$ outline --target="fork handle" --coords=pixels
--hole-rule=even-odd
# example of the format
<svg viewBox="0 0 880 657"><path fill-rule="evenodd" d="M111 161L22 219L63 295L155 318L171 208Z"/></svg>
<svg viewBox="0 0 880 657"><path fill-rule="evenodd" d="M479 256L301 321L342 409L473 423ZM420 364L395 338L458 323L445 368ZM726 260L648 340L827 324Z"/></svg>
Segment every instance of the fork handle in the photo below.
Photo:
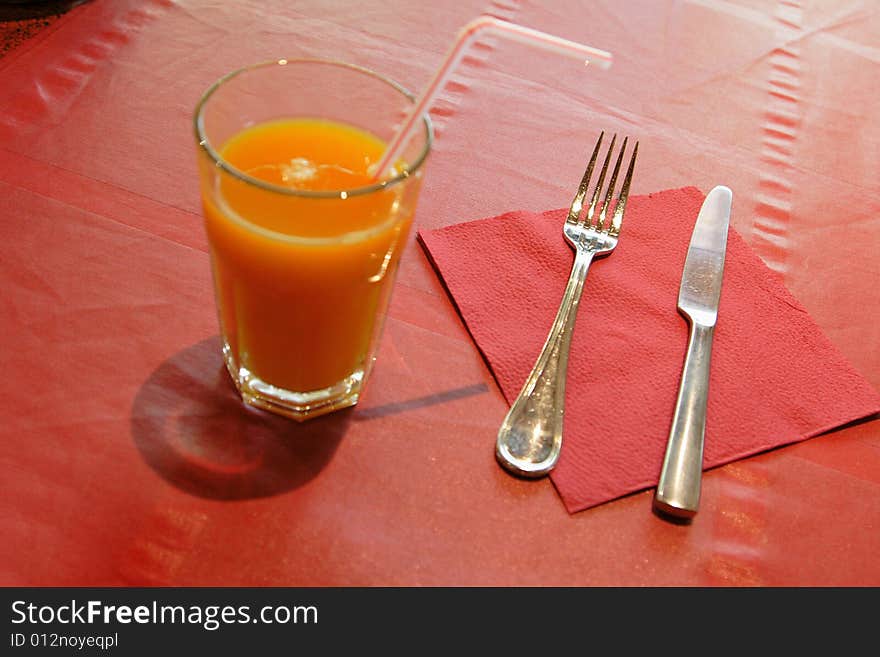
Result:
<svg viewBox="0 0 880 657"><path fill-rule="evenodd" d="M570 346L578 306L584 283L594 252L578 248L566 288L555 319L539 356L521 391L509 410L498 432L496 443L496 456L503 467L516 474L528 477L540 477L550 472L555 466L561 452L567 366Z"/></svg>
<svg viewBox="0 0 880 657"><path fill-rule="evenodd" d="M709 369L714 327L699 324L691 319L687 352L683 367L679 391L659 481L654 498L654 507L664 513L683 518L693 517L697 512L700 498L709 378Z"/></svg>

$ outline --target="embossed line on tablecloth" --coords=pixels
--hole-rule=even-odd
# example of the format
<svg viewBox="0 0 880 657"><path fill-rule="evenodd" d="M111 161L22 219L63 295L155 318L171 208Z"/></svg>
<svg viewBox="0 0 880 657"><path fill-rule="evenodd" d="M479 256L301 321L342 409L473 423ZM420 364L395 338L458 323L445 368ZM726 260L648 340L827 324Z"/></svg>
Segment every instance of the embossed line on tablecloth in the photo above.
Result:
<svg viewBox="0 0 880 657"><path fill-rule="evenodd" d="M770 269L784 274L789 246L789 234L792 206L792 174L795 164L794 152L802 120L801 85L801 52L799 38L803 30L803 11L800 0L780 0L775 11L776 37L782 44L770 54L770 72L767 82L768 105L763 117L760 161L765 165L758 184L752 232L754 247Z"/></svg>
<svg viewBox="0 0 880 657"><path fill-rule="evenodd" d="M5 140L28 133L39 127L58 123L88 84L101 62L109 60L118 49L129 41L132 35L157 18L174 4L166 0L147 0L138 7L130 10L116 18L109 27L98 32L82 43L76 44L63 59L54 61L15 96L7 102L5 110L0 117L0 139Z"/></svg>
<svg viewBox="0 0 880 657"><path fill-rule="evenodd" d="M450 117L454 116L465 95L471 88L474 82L473 77L469 74L468 69L481 68L488 64L498 42L497 38L484 35L471 45L468 52L463 56L459 67L451 73L448 80L434 101L430 112L436 137L441 138ZM515 16L519 8L519 0L493 0L482 14L511 22L516 22Z"/></svg>
<svg viewBox="0 0 880 657"><path fill-rule="evenodd" d="M69 205L72 191L78 194L76 207L111 221L173 242L183 246L207 252L208 248L205 235L200 231L195 231L192 227L201 224L201 215L154 198L112 184L63 167L8 150L0 146L0 186L7 184L48 199Z"/></svg>
<svg viewBox="0 0 880 657"><path fill-rule="evenodd" d="M762 569L769 540L767 535L768 509L771 502L769 490L775 473L772 465L760 460L753 459L729 464L715 472L711 484L715 487L718 502L711 526L711 548L703 565L707 586L763 586L767 585Z"/></svg>

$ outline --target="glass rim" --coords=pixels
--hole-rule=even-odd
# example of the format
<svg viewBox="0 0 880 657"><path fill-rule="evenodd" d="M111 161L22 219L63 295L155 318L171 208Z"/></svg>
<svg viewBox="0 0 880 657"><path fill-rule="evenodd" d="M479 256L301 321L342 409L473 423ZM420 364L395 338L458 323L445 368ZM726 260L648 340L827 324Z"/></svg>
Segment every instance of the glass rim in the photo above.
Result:
<svg viewBox="0 0 880 657"><path fill-rule="evenodd" d="M267 191L294 197L336 199L368 194L383 190L405 181L423 165L430 151L434 136L432 123L427 113L421 117L424 128L424 145L412 165L393 177L381 180L372 184L349 189L329 190L301 190L274 184L250 175L229 163L215 148L205 132L204 119L204 110L208 102L215 92L234 78L255 70L276 66L285 67L292 64L319 64L337 66L368 75L390 86L414 104L416 97L407 89L390 78L365 67L338 60L312 58L273 59L245 66L232 71L219 78L203 92L195 108L193 124L197 145L218 167L239 180Z"/></svg>

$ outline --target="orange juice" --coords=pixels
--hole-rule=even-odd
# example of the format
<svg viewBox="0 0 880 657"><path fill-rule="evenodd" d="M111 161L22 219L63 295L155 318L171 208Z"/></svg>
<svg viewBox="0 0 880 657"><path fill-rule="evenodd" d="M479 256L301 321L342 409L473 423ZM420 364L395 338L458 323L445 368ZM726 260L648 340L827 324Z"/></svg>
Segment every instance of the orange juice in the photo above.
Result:
<svg viewBox="0 0 880 657"><path fill-rule="evenodd" d="M373 135L348 125L319 119L285 119L256 124L230 137L219 151L223 160L236 170L222 177L203 171L203 202L206 232L209 239L216 297L227 364L243 395L259 399L262 393L287 393L293 405L308 408L311 399L334 387L357 387L370 367L371 355L400 254L410 228L419 182L376 188L367 169L381 158L385 144ZM202 167L217 167L215 162L203 162Z"/></svg>

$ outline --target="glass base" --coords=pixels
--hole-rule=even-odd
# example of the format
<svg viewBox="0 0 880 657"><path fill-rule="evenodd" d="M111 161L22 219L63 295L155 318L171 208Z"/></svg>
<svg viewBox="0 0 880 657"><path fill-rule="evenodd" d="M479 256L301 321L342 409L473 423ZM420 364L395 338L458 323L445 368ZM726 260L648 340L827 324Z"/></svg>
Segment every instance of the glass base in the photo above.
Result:
<svg viewBox="0 0 880 657"><path fill-rule="evenodd" d="M331 386L318 390L306 392L292 392L272 385L262 380L247 369L237 365L228 347L224 345L224 358L227 369L245 404L291 418L298 421L303 421L354 405L358 402L365 373L362 369L356 371L341 381Z"/></svg>

